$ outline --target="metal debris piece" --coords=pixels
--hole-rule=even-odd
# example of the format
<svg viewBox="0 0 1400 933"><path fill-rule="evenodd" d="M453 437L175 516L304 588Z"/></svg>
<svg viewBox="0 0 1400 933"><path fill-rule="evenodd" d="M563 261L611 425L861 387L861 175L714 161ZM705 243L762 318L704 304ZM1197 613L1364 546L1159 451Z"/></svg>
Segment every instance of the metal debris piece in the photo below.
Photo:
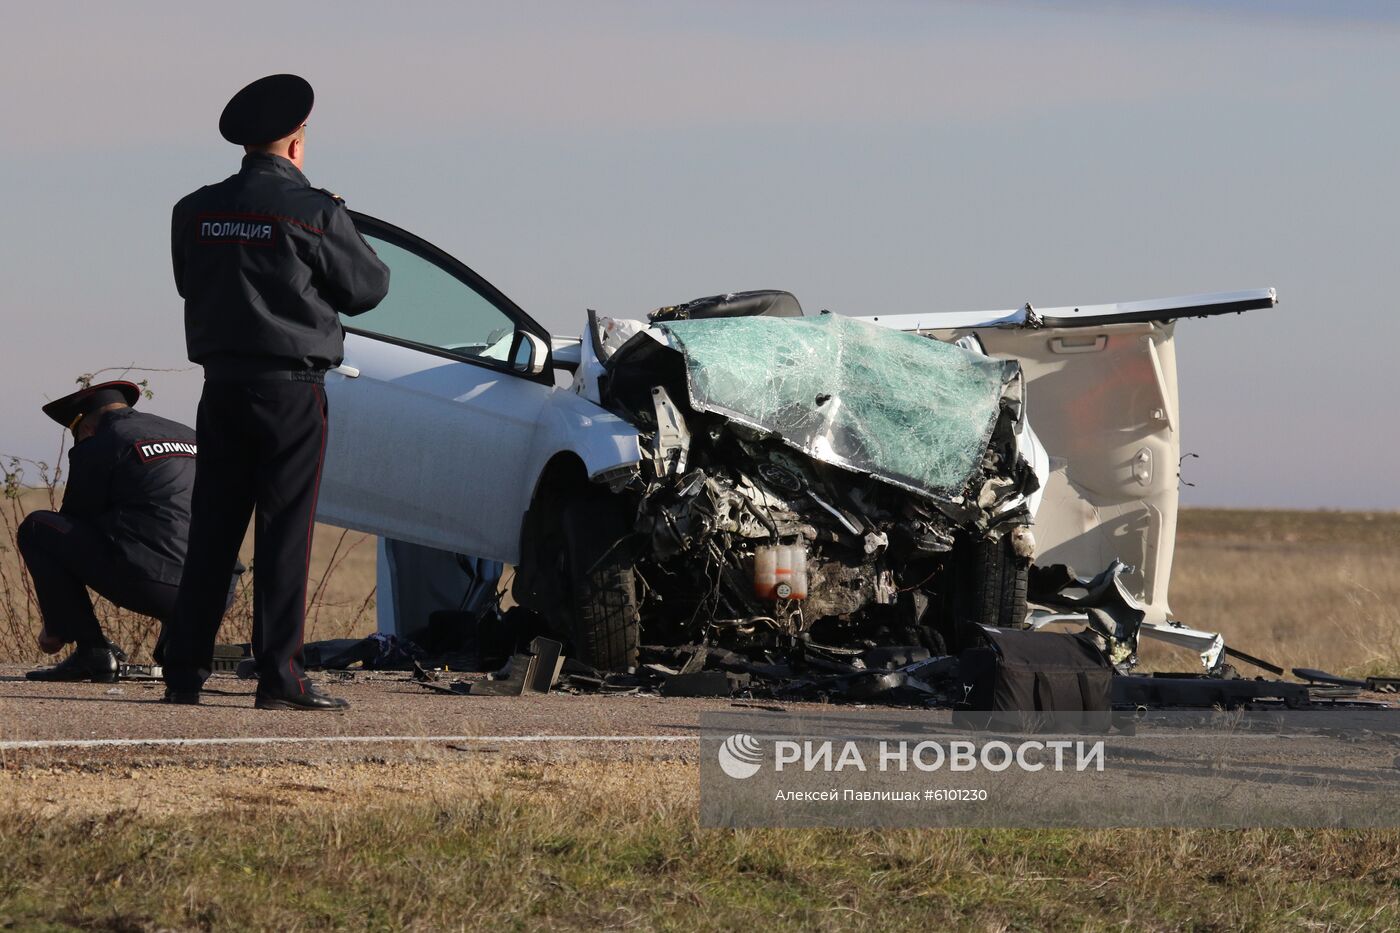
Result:
<svg viewBox="0 0 1400 933"><path fill-rule="evenodd" d="M245 643L237 644L216 644L214 650L211 666L211 672L236 672L245 660L252 658L251 644Z"/></svg>
<svg viewBox="0 0 1400 933"><path fill-rule="evenodd" d="M691 674L704 669L709 654L708 649L704 646L698 646L692 654L687 659L680 669L679 674Z"/></svg>
<svg viewBox="0 0 1400 933"><path fill-rule="evenodd" d="M564 661L562 655L563 643L540 636L533 639L529 646L530 655L513 655L502 672L470 685L469 692L473 695L517 696L527 694L546 694L558 680Z"/></svg>
<svg viewBox="0 0 1400 933"><path fill-rule="evenodd" d="M657 476L679 475L685 472L690 443L690 433L685 420L663 385L652 388L652 398L657 428L650 445L650 452L655 464Z"/></svg>
<svg viewBox="0 0 1400 933"><path fill-rule="evenodd" d="M532 640L529 647L532 656L526 672L526 682L524 692L547 693L558 680L563 662L562 654L563 646L561 642L540 636Z"/></svg>
<svg viewBox="0 0 1400 933"><path fill-rule="evenodd" d="M495 674L489 675L487 679L470 684L468 692L472 695L517 696L524 692L527 673L532 659L526 655L512 655L503 669Z"/></svg>
<svg viewBox="0 0 1400 933"><path fill-rule="evenodd" d="M1317 700L1322 699L1333 700L1359 698L1364 688L1340 685L1309 685L1310 700Z"/></svg>
<svg viewBox="0 0 1400 933"><path fill-rule="evenodd" d="M1276 680L1204 677L1192 675L1158 675L1145 676L1135 675L1114 677L1112 681L1112 705L1116 708L1208 708L1242 709L1260 701L1282 702L1287 708L1302 708L1310 705L1310 690L1308 686Z"/></svg>
<svg viewBox="0 0 1400 933"><path fill-rule="evenodd" d="M1032 600L1042 605L1085 612L1089 627L1086 631L1118 670L1125 671L1135 665L1138 637L1148 614L1121 578L1132 569L1115 559L1106 569L1092 578L1077 577L1063 564L1038 569L1032 578ZM1064 621L1063 615L1047 614L1032 620L1032 625L1037 628L1054 621Z"/></svg>
<svg viewBox="0 0 1400 933"><path fill-rule="evenodd" d="M162 679L163 669L160 664L136 664L122 661L118 662L117 679L125 681L147 681L158 680Z"/></svg>
<svg viewBox="0 0 1400 933"><path fill-rule="evenodd" d="M862 702L872 701L912 705L935 696L936 692L930 685L904 671L896 670L863 672L851 678L845 686L846 699Z"/></svg>
<svg viewBox="0 0 1400 933"><path fill-rule="evenodd" d="M735 674L718 670L705 670L687 674L680 674L666 678L660 683L659 691L662 696L671 697L729 697L749 685L750 679L748 674Z"/></svg>
<svg viewBox="0 0 1400 933"><path fill-rule="evenodd" d="M386 633L376 632L362 639L335 639L307 644L305 648L305 666L309 669L344 670L357 666L366 670L411 670L416 659L425 656L423 650L410 640Z"/></svg>
<svg viewBox="0 0 1400 933"><path fill-rule="evenodd" d="M869 649L861 653L860 660L868 670L889 670L916 665L931 660L931 651L921 646L882 646Z"/></svg>
<svg viewBox="0 0 1400 933"><path fill-rule="evenodd" d="M1227 656L1233 659L1242 661L1269 672L1277 676L1281 676L1285 673L1283 667L1225 645L1222 652Z"/></svg>
<svg viewBox="0 0 1400 933"><path fill-rule="evenodd" d="M1320 670L1309 668L1293 668L1292 673L1301 679L1314 683L1326 685L1366 689L1368 685L1367 680L1342 677Z"/></svg>
<svg viewBox="0 0 1400 933"><path fill-rule="evenodd" d="M449 684L444 684L437 682L418 682L420 687L439 693L451 695L467 695L474 692L470 682L457 681Z"/></svg>

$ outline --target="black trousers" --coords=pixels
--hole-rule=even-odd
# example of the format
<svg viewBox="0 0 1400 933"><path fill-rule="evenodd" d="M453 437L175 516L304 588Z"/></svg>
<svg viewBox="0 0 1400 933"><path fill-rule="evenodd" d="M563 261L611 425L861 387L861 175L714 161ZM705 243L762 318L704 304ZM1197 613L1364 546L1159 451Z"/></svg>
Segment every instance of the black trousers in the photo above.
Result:
<svg viewBox="0 0 1400 933"><path fill-rule="evenodd" d="M173 617L178 586L147 579L127 564L108 537L84 521L50 511L36 511L29 514L18 528L17 545L32 580L46 630L64 641L84 645L101 643L106 639L94 611L88 588L120 607L167 622ZM225 575L220 592L221 601L229 588Z"/></svg>
<svg viewBox="0 0 1400 933"><path fill-rule="evenodd" d="M206 381L199 406L196 429L199 444L187 556L165 656L164 679L173 689L198 689L209 676L216 637L222 619L227 582L250 518L254 516L254 621L252 637L261 690L300 693L307 689L303 661L306 588L317 494L327 435L327 409L324 388L317 382L269 378L245 382Z"/></svg>

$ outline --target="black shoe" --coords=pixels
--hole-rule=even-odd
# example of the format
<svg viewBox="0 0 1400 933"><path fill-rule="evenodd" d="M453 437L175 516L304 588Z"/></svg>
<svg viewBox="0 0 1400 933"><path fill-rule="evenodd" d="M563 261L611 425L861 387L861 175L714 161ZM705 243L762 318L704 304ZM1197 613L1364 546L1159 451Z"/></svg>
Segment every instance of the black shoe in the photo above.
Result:
<svg viewBox="0 0 1400 933"><path fill-rule="evenodd" d="M167 704L184 705L198 705L200 701L200 689L179 689L171 687L166 687L162 702Z"/></svg>
<svg viewBox="0 0 1400 933"><path fill-rule="evenodd" d="M62 682L76 682L89 681L101 683L111 683L117 681L119 660L125 660L125 655L112 645L104 642L97 645L76 647L66 659L53 667L27 672L26 679L33 681Z"/></svg>
<svg viewBox="0 0 1400 933"><path fill-rule="evenodd" d="M343 711L351 705L344 699L330 696L308 683L304 692L296 693L278 691L266 691L260 686L256 694L255 708L265 710L308 710Z"/></svg>

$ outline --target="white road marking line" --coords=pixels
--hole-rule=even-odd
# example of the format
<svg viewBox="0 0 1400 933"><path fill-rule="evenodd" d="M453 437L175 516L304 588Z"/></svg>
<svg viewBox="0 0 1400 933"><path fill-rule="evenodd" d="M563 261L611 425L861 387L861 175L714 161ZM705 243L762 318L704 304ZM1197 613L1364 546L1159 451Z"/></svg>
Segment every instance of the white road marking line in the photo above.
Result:
<svg viewBox="0 0 1400 933"><path fill-rule="evenodd" d="M351 744L425 742L471 742L487 744L525 743L612 742L683 742L698 741L699 735L519 735L505 736L473 735L383 736L367 736L251 737L66 739L44 740L16 740L0 741L0 751L18 750L150 746L218 746L298 744Z"/></svg>

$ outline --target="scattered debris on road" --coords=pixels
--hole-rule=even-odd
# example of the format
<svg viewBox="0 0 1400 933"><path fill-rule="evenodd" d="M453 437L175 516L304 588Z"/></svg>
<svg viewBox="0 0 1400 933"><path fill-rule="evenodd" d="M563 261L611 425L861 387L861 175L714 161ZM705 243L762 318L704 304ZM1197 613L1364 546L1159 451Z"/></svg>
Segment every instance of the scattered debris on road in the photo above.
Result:
<svg viewBox="0 0 1400 933"><path fill-rule="evenodd" d="M642 646L638 666L627 672L601 671L561 654L562 643L540 636L486 677L462 667L450 668L420 654L399 668L424 690L455 696L530 696L554 691L577 694L651 694L663 697L724 697L753 701L799 701L998 711L1089 712L1106 710L1195 709L1336 708L1340 706L1389 706L1378 694L1396 693L1396 678L1348 679L1304 668L1295 671L1306 683L1242 676L1228 668L1218 676L1179 673L1123 674L1107 661L1098 628L1076 633L988 629L983 644L955 655L935 654L923 645L839 647L799 639L791 649L757 647L735 650L710 645ZM410 642L399 644L406 656L418 651ZM342 652L330 657L344 659L366 653Z"/></svg>

